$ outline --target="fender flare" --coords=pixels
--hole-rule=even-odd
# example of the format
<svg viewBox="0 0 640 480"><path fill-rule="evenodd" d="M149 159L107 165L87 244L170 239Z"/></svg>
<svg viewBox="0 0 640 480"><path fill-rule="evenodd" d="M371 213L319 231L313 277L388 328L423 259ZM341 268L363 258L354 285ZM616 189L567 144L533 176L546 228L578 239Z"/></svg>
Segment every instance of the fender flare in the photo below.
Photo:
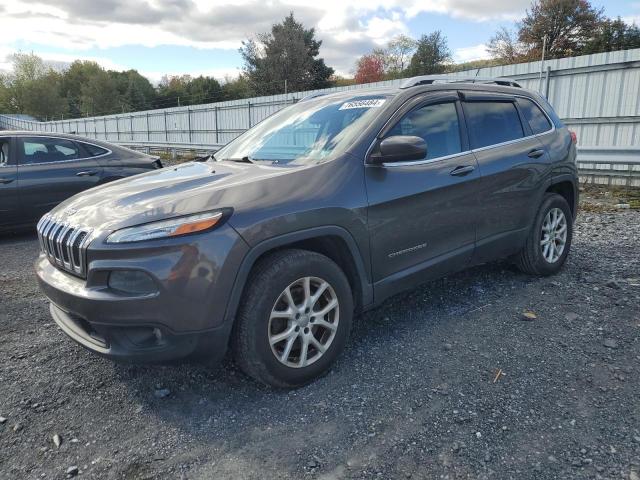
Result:
<svg viewBox="0 0 640 480"><path fill-rule="evenodd" d="M576 173L569 173L555 174L547 188L560 183L568 182L572 184L573 188L574 203L573 214L575 220L577 213L579 209L579 181Z"/></svg>
<svg viewBox="0 0 640 480"><path fill-rule="evenodd" d="M312 228L285 234L267 239L250 248L240 265L228 300L223 323L229 324L233 322L240 303L241 296L249 277L250 272L258 258L269 251L292 243L324 236L337 236L344 240L356 267L360 283L363 307L373 302L373 287L369 282L362 256L356 242L350 233L344 228L334 225Z"/></svg>

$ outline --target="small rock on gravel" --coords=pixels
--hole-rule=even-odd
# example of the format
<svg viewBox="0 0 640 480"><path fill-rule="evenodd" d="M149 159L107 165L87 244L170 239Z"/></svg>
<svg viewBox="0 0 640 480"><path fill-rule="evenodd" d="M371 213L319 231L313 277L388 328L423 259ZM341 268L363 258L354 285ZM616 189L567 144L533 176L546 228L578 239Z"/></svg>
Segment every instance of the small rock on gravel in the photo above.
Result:
<svg viewBox="0 0 640 480"><path fill-rule="evenodd" d="M621 287L620 283L616 280L612 280L614 279L610 280L606 283L607 288L608 287L614 289L620 289Z"/></svg>
<svg viewBox="0 0 640 480"><path fill-rule="evenodd" d="M521 316L521 320L526 321L532 321L536 319L537 319L537 315L534 313L530 311L524 311Z"/></svg>
<svg viewBox="0 0 640 480"><path fill-rule="evenodd" d="M169 389L165 388L159 388L161 389L156 389L154 392L154 396L157 398L164 398L170 395L171 391Z"/></svg>
<svg viewBox="0 0 640 480"><path fill-rule="evenodd" d="M78 475L79 471L79 468L76 466L69 466L71 467L67 468L66 473L69 477L73 477Z"/></svg>
<svg viewBox="0 0 640 480"><path fill-rule="evenodd" d="M0 424L4 424L7 420L5 417L1 417L0 415Z"/></svg>
<svg viewBox="0 0 640 480"><path fill-rule="evenodd" d="M52 438L52 440L54 444L57 448L59 448L62 442L60 435L56 434L54 434Z"/></svg>
<svg viewBox="0 0 640 480"><path fill-rule="evenodd" d="M616 340L614 339L608 338L604 340L603 345L608 348L614 349L617 348L618 344Z"/></svg>

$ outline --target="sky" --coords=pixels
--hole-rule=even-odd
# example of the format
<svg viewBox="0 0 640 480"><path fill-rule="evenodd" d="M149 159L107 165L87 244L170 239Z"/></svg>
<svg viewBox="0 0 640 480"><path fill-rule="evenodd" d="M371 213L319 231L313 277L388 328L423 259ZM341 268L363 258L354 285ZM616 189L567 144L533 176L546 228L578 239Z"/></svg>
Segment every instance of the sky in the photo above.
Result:
<svg viewBox="0 0 640 480"><path fill-rule="evenodd" d="M317 38L323 41L320 53L326 63L343 76L352 76L356 59L401 33L415 37L440 29L446 36L456 62L487 58L485 45L500 26L512 27L524 14L531 0L339 0L308 1L298 0L0 0L0 69L10 69L8 58L14 52L32 52L51 62L69 63L76 59L94 60L106 68L120 70L134 68L156 83L164 75L209 75L221 79L239 74L243 62L238 51L242 40L270 30L271 25L280 21L290 12L307 27L315 27ZM592 4L611 17L621 16L626 20L640 25L640 0L592 0Z"/></svg>

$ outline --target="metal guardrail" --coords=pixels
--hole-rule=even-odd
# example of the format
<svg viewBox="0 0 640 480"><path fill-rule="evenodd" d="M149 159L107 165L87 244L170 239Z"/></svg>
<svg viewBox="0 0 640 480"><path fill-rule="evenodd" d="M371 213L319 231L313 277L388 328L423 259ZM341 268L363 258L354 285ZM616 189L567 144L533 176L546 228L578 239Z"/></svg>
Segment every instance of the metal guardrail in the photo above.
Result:
<svg viewBox="0 0 640 480"><path fill-rule="evenodd" d="M214 153L225 145L219 144L214 144L194 143L190 144L184 143L161 143L161 144L153 142L125 142L127 141L118 143L122 146L147 153L160 152L165 152L171 154L172 158L176 158L181 153L186 153L200 155L205 155Z"/></svg>
<svg viewBox="0 0 640 480"><path fill-rule="evenodd" d="M620 158L600 157L593 156L594 158L590 159L591 155L581 155L577 162L579 175L581 183L615 186L640 187L640 164L637 159L629 161L624 159L626 152ZM599 160L598 158L606 158L606 160Z"/></svg>

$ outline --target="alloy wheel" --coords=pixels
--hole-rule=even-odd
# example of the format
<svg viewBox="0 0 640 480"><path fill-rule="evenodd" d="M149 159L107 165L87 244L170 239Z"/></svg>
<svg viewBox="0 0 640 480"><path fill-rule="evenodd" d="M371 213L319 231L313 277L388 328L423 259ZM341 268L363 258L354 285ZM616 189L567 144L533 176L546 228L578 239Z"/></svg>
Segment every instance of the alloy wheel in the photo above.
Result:
<svg viewBox="0 0 640 480"><path fill-rule="evenodd" d="M542 225L541 239L540 244L543 258L549 263L556 263L563 253L566 245L567 237L567 220L563 211L558 208L552 208L546 215Z"/></svg>
<svg viewBox="0 0 640 480"><path fill-rule="evenodd" d="M339 321L339 304L335 291L329 283L321 278L309 276L298 279L293 282L280 294L271 311L268 328L269 342L273 353L279 362L289 367L298 368L306 367L320 359L330 346L335 337Z"/></svg>

